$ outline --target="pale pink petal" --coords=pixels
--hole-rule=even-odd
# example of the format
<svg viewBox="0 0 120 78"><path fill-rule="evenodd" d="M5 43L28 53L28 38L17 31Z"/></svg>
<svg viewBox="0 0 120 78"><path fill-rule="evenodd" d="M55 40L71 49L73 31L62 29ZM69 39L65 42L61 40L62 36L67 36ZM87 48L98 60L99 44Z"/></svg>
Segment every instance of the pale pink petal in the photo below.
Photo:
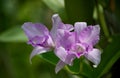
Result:
<svg viewBox="0 0 120 78"><path fill-rule="evenodd" d="M52 19L53 25L50 33L54 41L56 40L57 36L57 30L59 29L68 30L66 31L71 31L75 28L70 24L64 24L61 20L58 14L54 14L52 17Z"/></svg>
<svg viewBox="0 0 120 78"><path fill-rule="evenodd" d="M72 65L73 61L75 58L75 56L73 55L68 55L68 56L65 62L64 63L61 59L57 64L55 70L56 74L57 73L68 63L70 64L68 65Z"/></svg>
<svg viewBox="0 0 120 78"><path fill-rule="evenodd" d="M48 38L47 43L49 47L55 47L55 45L51 37L52 36L48 36Z"/></svg>
<svg viewBox="0 0 120 78"><path fill-rule="evenodd" d="M35 47L30 56L30 61L31 63L31 59L36 55L44 53L50 50L50 48L48 48L37 46L39 47Z"/></svg>
<svg viewBox="0 0 120 78"><path fill-rule="evenodd" d="M99 49L93 49L93 50L89 52L86 54L85 55L86 58L93 63L95 64L92 66L97 67L100 62L101 58L101 53Z"/></svg>
<svg viewBox="0 0 120 78"><path fill-rule="evenodd" d="M67 56L67 51L62 47L58 47L60 48L56 48L55 54L56 54L59 59L60 57L60 61L61 59L64 63Z"/></svg>
<svg viewBox="0 0 120 78"><path fill-rule="evenodd" d="M34 47L39 45L40 47L41 43L43 46L48 38L48 36L36 36L34 37L30 39L29 38L28 44L32 44L33 47L34 45Z"/></svg>
<svg viewBox="0 0 120 78"><path fill-rule="evenodd" d="M75 30L74 30L76 34L76 42L80 41L79 40L79 36L82 30L87 27L87 23L85 22L76 22L74 25Z"/></svg>
<svg viewBox="0 0 120 78"><path fill-rule="evenodd" d="M75 54L68 54L65 60L65 63L71 65L72 67L73 64L73 60L76 58Z"/></svg>
<svg viewBox="0 0 120 78"><path fill-rule="evenodd" d="M58 29L62 29L68 31L72 31L74 29L73 25L69 24L65 24L61 22L61 23L57 25L59 25Z"/></svg>
<svg viewBox="0 0 120 78"><path fill-rule="evenodd" d="M52 17L53 26L52 27L51 32L50 32L53 39L55 40L56 38L56 33L59 26L61 22L61 20L58 14L54 14Z"/></svg>
<svg viewBox="0 0 120 78"><path fill-rule="evenodd" d="M57 33L57 39L55 40L57 40L56 44L58 44L55 46L59 46L59 45L65 48L66 49L70 49L70 48L75 42L75 36L74 32L70 32L65 30L59 29Z"/></svg>
<svg viewBox="0 0 120 78"><path fill-rule="evenodd" d="M77 32L77 34L81 34L80 33L83 29L87 27L87 23L85 22L76 22L74 26L75 26L75 32Z"/></svg>
<svg viewBox="0 0 120 78"><path fill-rule="evenodd" d="M74 29L73 25L69 24L65 24L66 30L70 31L74 30Z"/></svg>
<svg viewBox="0 0 120 78"><path fill-rule="evenodd" d="M35 36L39 36L48 35L49 33L48 29L42 24L38 23L32 24L34 23L28 22L26 23L24 23L22 27L29 39L35 37Z"/></svg>
<svg viewBox="0 0 120 78"><path fill-rule="evenodd" d="M56 74L57 73L65 66L65 63L60 60L57 64L55 70Z"/></svg>
<svg viewBox="0 0 120 78"><path fill-rule="evenodd" d="M89 26L83 29L80 34L79 37L80 42L88 44L93 46L94 45L99 41L100 28L99 25L95 25L97 26Z"/></svg>

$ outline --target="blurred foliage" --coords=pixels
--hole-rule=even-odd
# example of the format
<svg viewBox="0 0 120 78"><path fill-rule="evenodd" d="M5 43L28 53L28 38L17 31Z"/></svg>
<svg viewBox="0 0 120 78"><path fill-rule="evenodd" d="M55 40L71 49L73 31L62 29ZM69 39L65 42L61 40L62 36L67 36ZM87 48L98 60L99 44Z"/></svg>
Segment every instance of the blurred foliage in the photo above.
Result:
<svg viewBox="0 0 120 78"><path fill-rule="evenodd" d="M120 39L120 4L119 6L120 1L118 0L0 0L0 78L78 78L77 76L81 77L82 78L119 78L120 67L120 60L118 60L120 57L120 45L119 47ZM91 66L92 64L83 57L80 59L76 59L74 62L73 66L67 66L64 68L66 69L61 71L57 74L55 74L54 67L55 69L55 65L58 61L58 58L51 52L37 56L32 59L32 64L29 63L29 56L33 48L30 46L26 45L27 39L21 27L24 22L40 22L44 24L50 29L52 25L51 18L52 14L55 14L53 13L58 13L61 17L64 22L73 24L78 21L85 21L90 25L96 24L100 24L101 28L101 39L99 43L96 47L100 48L102 52L102 59L100 65L96 69ZM56 60L51 60L54 59Z"/></svg>
<svg viewBox="0 0 120 78"><path fill-rule="evenodd" d="M93 17L92 19L94 4L94 0L74 0L76 1L70 0L65 0L65 8L69 19L70 23L74 24L76 21L80 21L81 22L85 21L89 24L92 24L93 22Z"/></svg>

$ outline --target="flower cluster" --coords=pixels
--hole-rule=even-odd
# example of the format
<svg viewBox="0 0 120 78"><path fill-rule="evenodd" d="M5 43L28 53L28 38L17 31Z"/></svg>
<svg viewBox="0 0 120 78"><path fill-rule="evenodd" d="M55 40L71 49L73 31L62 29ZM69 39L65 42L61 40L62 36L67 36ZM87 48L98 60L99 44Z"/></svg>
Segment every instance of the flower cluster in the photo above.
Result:
<svg viewBox="0 0 120 78"><path fill-rule="evenodd" d="M100 50L93 47L97 42L98 44L99 39L100 29L99 25L91 26L87 26L86 22L76 22L74 25L74 26L70 24L64 24L61 20L58 14L54 14L52 17L52 23L53 23L51 31L48 30L45 25L38 23L33 24L33 23L30 22L24 23L22 27L29 40L28 43L29 44L31 44L34 48L30 56L30 61L35 55L40 54L47 52L48 52L53 49L55 54L60 60L57 64L55 70L56 73L62 69L66 64L68 65L72 65L73 60L76 58L80 58L82 56L86 57L88 60L94 63L94 67L96 67L100 62L101 57L101 53Z"/></svg>

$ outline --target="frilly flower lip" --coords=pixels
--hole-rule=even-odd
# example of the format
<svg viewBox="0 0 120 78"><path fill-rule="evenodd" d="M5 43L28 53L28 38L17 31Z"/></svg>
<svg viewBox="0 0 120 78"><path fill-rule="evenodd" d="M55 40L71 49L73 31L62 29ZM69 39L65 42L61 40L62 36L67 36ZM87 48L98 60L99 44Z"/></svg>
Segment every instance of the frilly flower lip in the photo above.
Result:
<svg viewBox="0 0 120 78"><path fill-rule="evenodd" d="M82 56L86 57L89 61L93 62L95 64L92 66L96 67L100 63L101 57L101 53L99 49L93 47L98 43L99 39L100 29L99 25L91 26L87 26L87 23L85 22L77 22L74 24L74 28L71 24L64 24L61 20L58 14L54 14L52 17L52 29L49 31L46 26L40 23L32 23L30 22L24 23L22 27L29 40L28 39L28 44L31 44L34 48L30 56L30 62L33 56L34 57L35 55L44 53L48 52L52 49L54 49L54 52L56 55L60 60L57 64L55 70L56 73L58 73L66 64L71 65L73 64L73 60L76 58L80 58Z"/></svg>

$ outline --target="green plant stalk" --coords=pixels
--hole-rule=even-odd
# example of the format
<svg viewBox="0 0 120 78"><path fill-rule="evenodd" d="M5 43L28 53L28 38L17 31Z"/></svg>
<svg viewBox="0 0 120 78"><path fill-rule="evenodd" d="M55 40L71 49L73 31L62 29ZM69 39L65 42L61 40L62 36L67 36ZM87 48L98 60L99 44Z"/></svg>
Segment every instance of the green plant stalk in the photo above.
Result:
<svg viewBox="0 0 120 78"><path fill-rule="evenodd" d="M103 11L103 7L99 4L97 4L96 9L97 7L98 20L99 20L104 33L107 38L109 39L110 35L106 24L104 15Z"/></svg>

